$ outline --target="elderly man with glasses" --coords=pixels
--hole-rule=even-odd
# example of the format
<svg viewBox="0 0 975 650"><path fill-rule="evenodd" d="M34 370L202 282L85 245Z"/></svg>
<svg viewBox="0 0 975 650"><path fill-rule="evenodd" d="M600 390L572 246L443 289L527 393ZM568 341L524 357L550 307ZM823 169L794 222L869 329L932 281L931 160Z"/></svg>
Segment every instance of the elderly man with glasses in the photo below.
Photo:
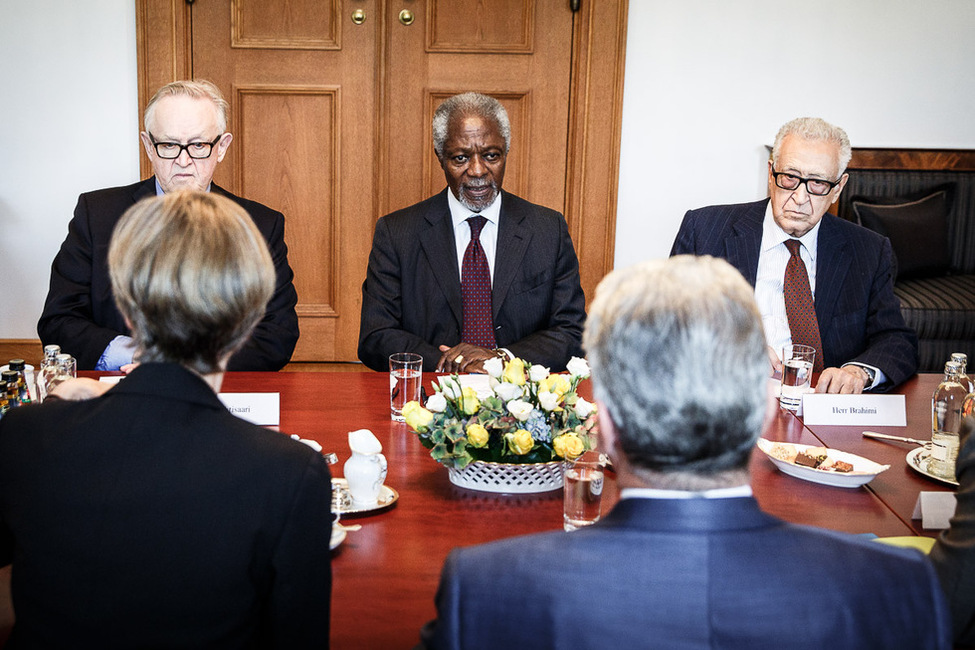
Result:
<svg viewBox="0 0 975 650"><path fill-rule="evenodd" d="M918 368L917 337L904 321L893 288L894 264L890 240L866 229L826 213L830 205L836 202L848 179L845 169L851 157L850 141L843 130L818 118L798 118L784 125L777 134L768 166L768 199L751 203L708 207L687 211L670 254L710 255L725 258L737 268L754 287L763 320L771 365L776 372L782 370L779 355L786 344L806 344L816 348L816 370L822 370L816 392L843 393L890 390L912 376Z"/></svg>
<svg viewBox="0 0 975 650"><path fill-rule="evenodd" d="M78 359L78 369L117 370L133 362L134 349L128 324L116 308L110 286L106 255L112 231L124 212L142 198L184 189L215 192L230 198L246 210L268 244L276 272L275 290L263 317L244 346L229 361L228 370L277 371L289 362L299 336L293 273L288 263L282 214L259 203L237 197L211 182L218 163L222 162L234 137L227 130L229 106L217 87L208 81L176 81L160 88L146 107L141 140L153 167L154 177L128 186L105 189L82 194L68 228L68 234L52 265L49 293L37 329L43 344L56 344Z"/></svg>

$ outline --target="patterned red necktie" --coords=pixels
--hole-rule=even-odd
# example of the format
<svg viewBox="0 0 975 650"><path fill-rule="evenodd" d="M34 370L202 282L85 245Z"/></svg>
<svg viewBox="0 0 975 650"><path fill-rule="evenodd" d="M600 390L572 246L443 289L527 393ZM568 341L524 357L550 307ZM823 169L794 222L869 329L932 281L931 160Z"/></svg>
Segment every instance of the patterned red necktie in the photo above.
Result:
<svg viewBox="0 0 975 650"><path fill-rule="evenodd" d="M800 240L790 239L784 242L791 255L786 267L784 278L784 301L793 344L801 344L810 346L816 349L814 372L821 372L823 368L823 356L820 333L806 267L799 254Z"/></svg>
<svg viewBox="0 0 975 650"><path fill-rule="evenodd" d="M487 221L485 217L476 214L466 220L471 231L471 239L463 258L461 283L463 304L463 322L462 341L488 349L496 348L493 325L491 279L488 263L479 239L482 228Z"/></svg>

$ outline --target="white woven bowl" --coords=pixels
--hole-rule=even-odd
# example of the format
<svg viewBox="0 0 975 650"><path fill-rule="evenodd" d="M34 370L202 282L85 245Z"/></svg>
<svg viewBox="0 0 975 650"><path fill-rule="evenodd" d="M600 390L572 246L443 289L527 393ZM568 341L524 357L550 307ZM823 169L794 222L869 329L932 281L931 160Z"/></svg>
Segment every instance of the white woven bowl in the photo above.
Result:
<svg viewBox="0 0 975 650"><path fill-rule="evenodd" d="M498 493L537 493L551 491L561 488L563 484L562 463L558 461L529 464L510 464L476 461L461 469L448 468L449 479L454 485L474 490Z"/></svg>

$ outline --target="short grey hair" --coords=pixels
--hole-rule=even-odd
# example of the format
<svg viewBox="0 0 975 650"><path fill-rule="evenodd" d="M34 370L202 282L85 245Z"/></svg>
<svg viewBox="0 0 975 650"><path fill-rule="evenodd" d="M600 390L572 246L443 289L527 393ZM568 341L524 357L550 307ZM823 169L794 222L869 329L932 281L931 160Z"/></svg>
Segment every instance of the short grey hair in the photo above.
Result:
<svg viewBox="0 0 975 650"><path fill-rule="evenodd" d="M435 111L432 124L432 131L435 151L438 158L442 159L449 125L455 118L474 115L491 120L497 125L500 134L505 142L505 154L510 150L511 131L509 118L503 105L495 98L475 92L468 92L453 96L443 101Z"/></svg>
<svg viewBox="0 0 975 650"><path fill-rule="evenodd" d="M706 479L746 469L753 446L762 429L767 403L768 360L761 318L752 288L739 272L721 258L678 256L669 259L650 261L611 273L600 282L586 323L583 342L592 368L594 394L604 405L616 429L620 447L633 467L663 476L681 475Z"/></svg>
<svg viewBox="0 0 975 650"><path fill-rule="evenodd" d="M146 132L150 132L150 126L153 122L155 106L161 99L171 96L184 96L196 99L205 99L211 101L217 109L217 126L221 134L226 132L227 125L229 118L229 105L216 85L206 80L178 80L165 85L158 90L148 103L144 112L144 127Z"/></svg>
<svg viewBox="0 0 975 650"><path fill-rule="evenodd" d="M275 270L265 241L247 212L234 201L214 193L179 191L145 199L128 209L114 229L108 252L109 274L116 305L131 325L137 362L176 362L204 375L221 370L221 361L244 345L254 327L263 317L275 286Z"/></svg>
<svg viewBox="0 0 975 650"><path fill-rule="evenodd" d="M778 168L779 156L783 139L790 134L809 140L829 142L837 146L839 150L838 159L838 177L844 173L852 157L851 143L845 131L841 128L831 124L820 118L812 117L804 117L794 119L782 126L776 136L772 151L772 158L773 166Z"/></svg>

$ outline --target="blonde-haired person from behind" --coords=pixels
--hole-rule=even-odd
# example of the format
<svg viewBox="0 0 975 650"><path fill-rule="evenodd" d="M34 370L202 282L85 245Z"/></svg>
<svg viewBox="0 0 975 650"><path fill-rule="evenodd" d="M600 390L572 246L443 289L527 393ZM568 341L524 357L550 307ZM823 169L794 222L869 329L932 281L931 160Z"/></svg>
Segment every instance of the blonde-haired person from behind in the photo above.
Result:
<svg viewBox="0 0 975 650"><path fill-rule="evenodd" d="M144 200L127 211L114 231L108 254L111 283L117 305L132 330L139 366L113 388L89 379L63 383L59 398L0 419L0 565L12 564L16 621L10 642L27 647L328 647L331 581L330 560L330 474L323 457L302 444L233 416L216 397L228 360L249 337L274 289L274 268L264 240L245 211L232 200L212 193L182 191Z"/></svg>

